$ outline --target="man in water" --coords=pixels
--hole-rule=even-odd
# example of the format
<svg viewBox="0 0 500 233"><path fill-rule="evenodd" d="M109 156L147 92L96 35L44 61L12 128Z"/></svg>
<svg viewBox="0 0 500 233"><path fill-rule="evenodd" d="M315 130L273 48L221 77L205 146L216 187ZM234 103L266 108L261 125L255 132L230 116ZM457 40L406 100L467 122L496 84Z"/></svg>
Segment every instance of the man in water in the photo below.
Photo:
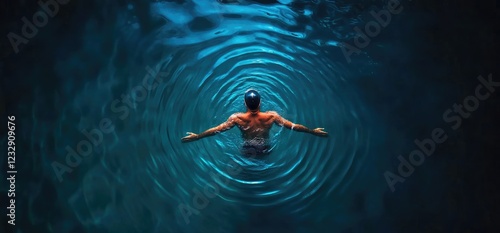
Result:
<svg viewBox="0 0 500 233"><path fill-rule="evenodd" d="M297 131L310 133L314 135L327 137L329 135L321 128L310 129L302 125L293 123L283 118L276 111L260 112L260 106L261 100L260 95L257 91L250 89L245 94L245 104L248 110L244 113L235 113L230 116L227 121L215 127L209 129L199 134L188 132L189 135L182 138L181 142L190 142L228 130L235 126L238 126L242 133L242 137L244 138L243 151L244 154L266 154L269 152L270 148L268 141L270 128L272 127L273 123Z"/></svg>

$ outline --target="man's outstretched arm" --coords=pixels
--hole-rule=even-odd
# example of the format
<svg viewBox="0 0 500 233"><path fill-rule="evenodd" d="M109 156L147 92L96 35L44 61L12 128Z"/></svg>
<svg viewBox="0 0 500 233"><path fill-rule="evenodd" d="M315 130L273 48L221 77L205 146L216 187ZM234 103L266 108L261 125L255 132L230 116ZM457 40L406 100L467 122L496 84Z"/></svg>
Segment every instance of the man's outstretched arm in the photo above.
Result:
<svg viewBox="0 0 500 233"><path fill-rule="evenodd" d="M197 140L205 137L214 135L221 132L231 129L236 123L236 118L237 118L236 114L234 114L229 117L227 121L215 127L209 129L199 134L196 134L191 132L187 132L188 136L183 137L181 140L183 142L189 142Z"/></svg>
<svg viewBox="0 0 500 233"><path fill-rule="evenodd" d="M324 131L323 132L324 128L320 128L310 129L302 125L298 124L296 124L286 119L281 116L276 112L269 112L273 114L274 118L274 122L279 125L290 129L295 131L302 132L310 133L319 136L328 136L328 133Z"/></svg>

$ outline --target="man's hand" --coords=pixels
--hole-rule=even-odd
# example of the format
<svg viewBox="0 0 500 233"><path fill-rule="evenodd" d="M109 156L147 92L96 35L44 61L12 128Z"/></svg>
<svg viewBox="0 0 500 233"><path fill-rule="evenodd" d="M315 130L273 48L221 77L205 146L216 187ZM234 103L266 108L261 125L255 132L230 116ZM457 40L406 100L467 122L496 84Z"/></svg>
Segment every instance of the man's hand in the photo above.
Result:
<svg viewBox="0 0 500 233"><path fill-rule="evenodd" d="M181 141L184 142L189 142L194 141L198 139L199 139L198 135L194 133L190 132L187 132L188 135L189 133L189 135L182 138Z"/></svg>
<svg viewBox="0 0 500 233"><path fill-rule="evenodd" d="M312 132L314 135L321 136L325 137L328 136L328 133L324 131L323 132L324 128L316 128L312 130Z"/></svg>

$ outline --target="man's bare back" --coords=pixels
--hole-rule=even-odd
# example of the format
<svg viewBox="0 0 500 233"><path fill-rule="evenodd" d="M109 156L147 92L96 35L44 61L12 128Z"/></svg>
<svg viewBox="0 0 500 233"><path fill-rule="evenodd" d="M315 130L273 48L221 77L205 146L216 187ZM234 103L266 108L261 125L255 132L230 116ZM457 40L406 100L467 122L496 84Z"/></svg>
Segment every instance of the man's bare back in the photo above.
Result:
<svg viewBox="0 0 500 233"><path fill-rule="evenodd" d="M269 138L269 132L275 119L275 114L268 112L262 113L264 112L260 112L254 113L249 112L245 113L235 113L232 119L241 131L243 139L250 140L256 138L262 138L266 139Z"/></svg>
<svg viewBox="0 0 500 233"><path fill-rule="evenodd" d="M245 95L245 104L247 107L247 112L243 113L235 113L230 116L227 121L215 127L209 129L199 134L188 132L188 136L182 138L182 142L190 142L228 130L235 126L238 126L242 133L242 137L247 141L267 141L271 127L275 124L297 131L310 133L319 136L328 136L327 132L323 131L323 128L309 129L302 125L293 123L280 116L277 112L273 111L264 112L260 112L260 96L255 90L249 90Z"/></svg>

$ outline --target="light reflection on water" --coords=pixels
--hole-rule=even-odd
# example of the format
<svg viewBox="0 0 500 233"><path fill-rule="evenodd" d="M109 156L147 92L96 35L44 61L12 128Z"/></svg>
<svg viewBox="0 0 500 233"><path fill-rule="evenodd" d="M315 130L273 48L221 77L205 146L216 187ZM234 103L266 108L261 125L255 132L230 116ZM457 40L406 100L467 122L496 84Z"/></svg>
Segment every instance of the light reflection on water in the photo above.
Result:
<svg viewBox="0 0 500 233"><path fill-rule="evenodd" d="M106 70L101 71L97 81L87 83L83 89L75 93L75 106L89 105L84 111L71 107L67 111L80 116L81 129L92 127L92 119L111 118L116 126L115 131L106 138L91 162L78 168L84 184L70 195L69 203L78 219L86 226L95 226L114 232L238 232L238 223L260 215L265 219L274 214L289 216L289 220L276 220L277 226L297 224L304 219L325 220L330 213L323 209L335 206L333 197L345 191L347 185L355 179L370 147L370 127L360 118L367 114L351 80L356 74L344 66L345 59L335 40L341 36L322 37L325 28L315 24L307 25L303 21L312 15L310 10L297 11L285 5L257 5L225 4L199 0L183 6L168 2L153 3L152 10L153 18L161 18L167 22L150 36L142 38L129 59L145 65L128 66L118 70L110 64ZM187 132L201 132L226 120L232 113L244 111L243 93L250 88L257 89L262 96L262 111L274 110L289 120L311 128L324 127L331 137L323 138L292 131L275 126L271 130L273 150L270 155L258 159L243 157L239 153L242 140L236 128L218 135L183 145L179 139ZM136 103L127 109L131 110L122 120L123 112L109 111L111 102L141 82L147 71L145 66L159 69L166 74L155 89L147 92L147 97L139 102L137 94L130 96ZM209 203L200 210L192 200L206 188L217 189L217 197L209 198ZM131 20L129 32L132 36L138 24ZM187 217L181 205L190 207L193 213ZM59 123L61 127L74 119L63 117ZM265 224L258 229L273 229ZM118 53L111 59L121 59ZM332 30L329 35L337 35ZM118 106L126 106L122 101Z"/></svg>

